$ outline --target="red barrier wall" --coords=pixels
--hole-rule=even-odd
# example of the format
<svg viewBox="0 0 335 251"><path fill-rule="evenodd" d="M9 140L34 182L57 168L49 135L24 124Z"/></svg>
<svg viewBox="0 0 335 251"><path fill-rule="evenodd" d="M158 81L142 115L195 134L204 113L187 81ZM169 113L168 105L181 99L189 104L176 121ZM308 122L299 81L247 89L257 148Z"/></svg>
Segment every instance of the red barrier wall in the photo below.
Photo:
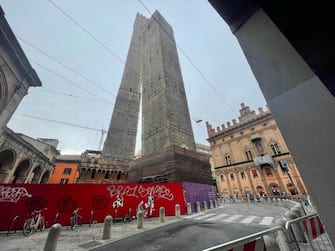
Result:
<svg viewBox="0 0 335 251"><path fill-rule="evenodd" d="M59 213L58 222L63 225L69 225L71 216L74 209L78 207L82 208L79 212L83 219L83 223L89 223L91 210L93 210L93 221L103 222L105 216L110 215L113 217L123 217L130 208L131 210L131 215L135 217L137 208L140 202L143 201L143 208L147 210L148 217L155 217L159 216L159 207L165 207L166 216L173 216L175 213L175 205L179 204L181 209L181 213L185 214L185 204L182 183L129 183L125 184L61 184L0 184L0 230L8 230L12 221L15 216L20 216L19 223L19 228L22 228L23 223L29 216L30 212L44 208L48 209L42 213L45 217L48 227L54 223L56 214Z"/></svg>

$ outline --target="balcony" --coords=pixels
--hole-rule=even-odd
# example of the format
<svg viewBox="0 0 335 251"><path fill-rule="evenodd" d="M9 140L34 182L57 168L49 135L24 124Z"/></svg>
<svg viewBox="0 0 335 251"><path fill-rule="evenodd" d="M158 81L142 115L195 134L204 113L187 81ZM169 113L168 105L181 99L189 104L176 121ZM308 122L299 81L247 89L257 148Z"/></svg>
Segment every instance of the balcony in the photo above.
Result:
<svg viewBox="0 0 335 251"><path fill-rule="evenodd" d="M269 165L273 167L273 168L275 167L274 162L271 156L266 154L264 155L253 158L255 159L253 160L255 165L260 168L264 165Z"/></svg>

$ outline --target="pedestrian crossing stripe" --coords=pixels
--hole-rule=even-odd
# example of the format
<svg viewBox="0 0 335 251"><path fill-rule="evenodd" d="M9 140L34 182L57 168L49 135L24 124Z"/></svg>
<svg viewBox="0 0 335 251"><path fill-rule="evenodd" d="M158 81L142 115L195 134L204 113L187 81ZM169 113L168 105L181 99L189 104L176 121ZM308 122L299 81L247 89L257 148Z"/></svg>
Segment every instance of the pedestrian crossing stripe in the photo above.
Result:
<svg viewBox="0 0 335 251"><path fill-rule="evenodd" d="M226 219L223 219L223 221L228 222L233 222L239 218L243 216L244 215L234 215Z"/></svg>
<svg viewBox="0 0 335 251"><path fill-rule="evenodd" d="M207 213L203 212L202 213L198 213L190 215L184 216L183 217L183 218L190 219L197 217L201 215L205 215Z"/></svg>
<svg viewBox="0 0 335 251"><path fill-rule="evenodd" d="M249 224L250 223L257 218L259 217L257 216L248 216L248 217L244 219L241 221L240 222L240 223L245 224Z"/></svg>
<svg viewBox="0 0 335 251"><path fill-rule="evenodd" d="M194 219L199 220L200 220L212 217L213 216L217 214L214 213L210 213L200 216L194 218Z"/></svg>
<svg viewBox="0 0 335 251"><path fill-rule="evenodd" d="M273 220L273 217L264 217L261 222L258 223L261 225L271 225Z"/></svg>
<svg viewBox="0 0 335 251"><path fill-rule="evenodd" d="M182 217L188 219L199 220L203 220L211 222L215 221L216 222L228 222L235 223L248 224L252 223L266 226L270 226L272 223L274 219L274 217L266 216L265 217L257 216L250 215L243 219L240 219L245 215L237 215L221 214L213 213L201 212L203 213L198 213L194 215L190 215ZM259 221L258 223L256 222Z"/></svg>
<svg viewBox="0 0 335 251"><path fill-rule="evenodd" d="M228 214L221 214L214 217L210 217L212 218L208 219L208 221L216 221L224 218L228 216Z"/></svg>

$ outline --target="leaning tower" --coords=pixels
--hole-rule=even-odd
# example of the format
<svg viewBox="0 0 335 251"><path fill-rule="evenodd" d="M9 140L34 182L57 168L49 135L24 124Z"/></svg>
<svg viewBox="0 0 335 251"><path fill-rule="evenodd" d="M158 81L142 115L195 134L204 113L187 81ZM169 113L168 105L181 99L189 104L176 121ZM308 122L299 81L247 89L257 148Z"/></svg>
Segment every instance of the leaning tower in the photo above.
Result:
<svg viewBox="0 0 335 251"><path fill-rule="evenodd" d="M106 157L110 157L114 159L129 160L133 158L135 150L140 101L140 94L141 84L140 80L141 72L141 28L148 19L138 13L134 23L132 37L122 78L115 104L109 128L103 149L103 155Z"/></svg>
<svg viewBox="0 0 335 251"><path fill-rule="evenodd" d="M172 28L157 10L153 15L145 24L142 28L142 41L141 45L142 59L142 155L147 155L173 145L182 147L195 151L195 146L194 139L184 86L174 37Z"/></svg>
<svg viewBox="0 0 335 251"><path fill-rule="evenodd" d="M138 13L136 17L132 38L122 79L116 101L109 129L103 150L103 156L113 159L132 160L135 154L136 137L140 102L140 93L142 93L142 158L130 162L130 166L128 179L133 182L158 181L187 181L201 183L211 183L211 175L208 157L195 152L195 143L181 70L172 28L157 10L149 20Z"/></svg>

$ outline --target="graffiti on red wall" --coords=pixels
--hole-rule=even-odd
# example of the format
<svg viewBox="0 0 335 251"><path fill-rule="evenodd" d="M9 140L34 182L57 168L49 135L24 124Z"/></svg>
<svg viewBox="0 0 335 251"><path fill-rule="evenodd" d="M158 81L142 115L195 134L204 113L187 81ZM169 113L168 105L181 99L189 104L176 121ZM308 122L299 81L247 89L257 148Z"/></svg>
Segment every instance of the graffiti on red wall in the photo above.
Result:
<svg viewBox="0 0 335 251"><path fill-rule="evenodd" d="M127 214L135 218L137 210L144 210L147 217L157 217L159 214L159 208L164 206L167 217L174 215L175 205L178 204L181 206L181 213L185 212L184 197L181 183L143 183L141 184L131 183L126 184L70 184L66 185L46 184L6 184L0 185L0 213L7 217L1 217L0 224L0 230L7 230L15 216L20 216L20 225L22 226L24 220L28 218L33 211L48 208L43 213L49 226L55 223L57 215L57 221L63 225L69 225L72 212L77 208L81 208L80 213L83 218L83 223L88 223L93 220L101 223L108 214L114 218L123 217Z"/></svg>
<svg viewBox="0 0 335 251"><path fill-rule="evenodd" d="M31 197L32 197L32 195L28 193L27 189L23 187L10 187L0 186L0 202L12 202L16 203L22 196Z"/></svg>

